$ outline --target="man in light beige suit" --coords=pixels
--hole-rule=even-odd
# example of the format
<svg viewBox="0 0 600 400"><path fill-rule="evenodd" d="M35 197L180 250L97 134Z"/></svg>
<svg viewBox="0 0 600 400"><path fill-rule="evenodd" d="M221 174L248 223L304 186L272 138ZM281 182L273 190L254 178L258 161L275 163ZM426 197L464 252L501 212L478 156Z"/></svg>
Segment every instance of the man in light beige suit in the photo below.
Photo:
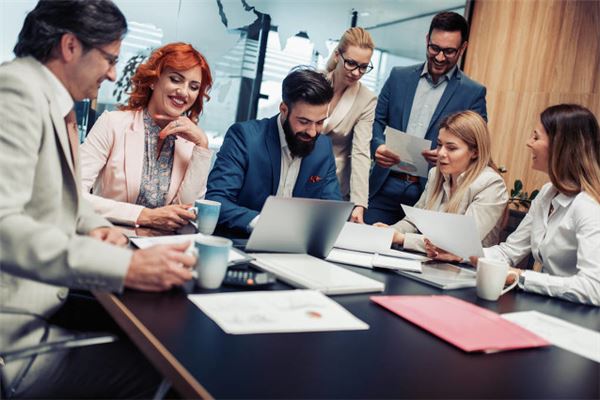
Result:
<svg viewBox="0 0 600 400"><path fill-rule="evenodd" d="M189 268L196 260L184 253L185 246L161 246L133 252L124 248L127 239L102 218L94 214L91 207L81 196L77 155L78 142L76 130L68 127L74 114L72 110L74 101L96 97L100 83L106 79L115 81L117 57L127 26L124 16L110 0L64 0L59 2L42 0L27 16L15 48L16 59L0 66L0 269L0 352L72 335L73 331L53 321L63 311L69 288L102 290L120 292L124 286L144 290L165 290L191 279ZM8 363L0 368L3 391L11 397L130 397L151 395L159 377L130 343L123 339L115 343L55 353Z"/></svg>

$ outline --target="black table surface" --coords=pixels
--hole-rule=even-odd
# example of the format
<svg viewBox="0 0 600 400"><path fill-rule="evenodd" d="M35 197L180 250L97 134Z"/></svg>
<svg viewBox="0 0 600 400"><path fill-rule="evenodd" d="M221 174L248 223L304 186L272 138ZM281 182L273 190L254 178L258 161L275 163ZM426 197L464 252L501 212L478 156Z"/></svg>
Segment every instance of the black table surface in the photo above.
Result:
<svg viewBox="0 0 600 400"><path fill-rule="evenodd" d="M465 352L371 302L368 297L378 294L340 295L331 297L370 326L370 330L312 333L228 335L186 298L190 288L160 294L126 291L118 297L123 304L188 372L215 398L516 398L600 398L600 364L554 346L489 354ZM515 290L505 295L496 303L477 299L475 289L444 291L414 281L390 271L372 271L367 269L347 267L352 270L385 282L387 295L451 295L499 313L534 310L548 314L596 331L600 331L600 308L576 304ZM192 290L198 294L232 290L223 288L216 291ZM272 289L290 289L288 285L277 283Z"/></svg>

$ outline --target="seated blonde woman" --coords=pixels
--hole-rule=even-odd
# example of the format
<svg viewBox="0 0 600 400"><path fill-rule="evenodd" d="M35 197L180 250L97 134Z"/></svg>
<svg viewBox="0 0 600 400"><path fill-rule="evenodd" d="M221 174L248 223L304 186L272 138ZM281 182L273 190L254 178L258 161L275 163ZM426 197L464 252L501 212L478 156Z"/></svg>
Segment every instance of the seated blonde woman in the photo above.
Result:
<svg viewBox="0 0 600 400"><path fill-rule="evenodd" d="M426 187L415 207L420 208L451 213L472 215L475 219L483 245L488 246L498 243L501 226L508 199L506 187L491 158L490 139L487 125L480 115L471 111L464 111L446 117L440 124L437 149L438 157L436 166L430 170ZM406 217L391 227L396 230L393 241L406 249L426 252L425 239L407 216ZM388 226L382 223L376 223L377 226Z"/></svg>
<svg viewBox="0 0 600 400"><path fill-rule="evenodd" d="M175 230L185 225L196 216L187 209L195 200L204 197L212 153L208 148L208 138L197 123L203 108L203 102L212 83L210 69L204 57L189 44L181 43L172 43L155 50L146 62L141 64L132 78L133 89L127 104L118 111L102 113L81 148L82 185L84 193L94 206L96 211L113 222L169 230Z"/></svg>
<svg viewBox="0 0 600 400"><path fill-rule="evenodd" d="M600 129L596 118L587 108L573 104L561 104L547 108L541 113L540 120L526 144L532 154L532 168L549 174L551 182L543 186L517 230L510 235L504 243L484 249L485 256L507 262L510 266L514 266L531 254L540 268L529 270L513 269L519 276L519 285L523 290L576 302L600 306ZM473 256L470 261L476 266L478 260Z"/></svg>

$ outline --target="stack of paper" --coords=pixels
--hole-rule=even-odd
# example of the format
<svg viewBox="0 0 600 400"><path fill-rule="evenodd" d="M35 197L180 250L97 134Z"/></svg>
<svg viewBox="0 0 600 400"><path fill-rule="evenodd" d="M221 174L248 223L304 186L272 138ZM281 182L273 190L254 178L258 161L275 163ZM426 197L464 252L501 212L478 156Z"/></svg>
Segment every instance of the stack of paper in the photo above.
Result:
<svg viewBox="0 0 600 400"><path fill-rule="evenodd" d="M449 296L372 296L371 300L424 329L467 352L479 351L492 352L515 349L548 346L549 342L493 312L456 298Z"/></svg>
<svg viewBox="0 0 600 400"><path fill-rule="evenodd" d="M429 259L423 256L391 249L392 242L394 231L392 228L382 228L369 225L346 222L334 246L326 259L329 261L367 268L373 268L373 267L421 272L421 261L425 261Z"/></svg>
<svg viewBox="0 0 600 400"><path fill-rule="evenodd" d="M200 295L189 295L189 299L226 332L230 334L246 334L296 332L333 331L346 330L364 330L369 329L368 325L354 316L337 303L317 291L303 290L292 290L290 291L270 291L227 293Z"/></svg>

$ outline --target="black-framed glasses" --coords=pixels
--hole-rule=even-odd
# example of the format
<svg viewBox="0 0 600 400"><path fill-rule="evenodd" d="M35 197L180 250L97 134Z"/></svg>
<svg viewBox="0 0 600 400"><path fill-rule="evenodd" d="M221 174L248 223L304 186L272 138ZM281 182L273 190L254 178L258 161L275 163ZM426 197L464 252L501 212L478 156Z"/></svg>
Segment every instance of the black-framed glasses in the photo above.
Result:
<svg viewBox="0 0 600 400"><path fill-rule="evenodd" d="M93 46L93 48L99 51L109 64L111 67L116 66L119 60L119 59L118 55L114 55L97 46Z"/></svg>
<svg viewBox="0 0 600 400"><path fill-rule="evenodd" d="M446 58L451 58L457 55L460 48L443 48L434 44L430 43L427 45L428 51L431 56L437 56L440 52L444 52L443 53Z"/></svg>
<svg viewBox="0 0 600 400"><path fill-rule="evenodd" d="M348 71L353 71L357 69L358 69L361 74L365 74L370 72L374 67L373 67L372 63L366 64L360 64L353 60L344 58L343 53L339 52L340 56L344 62L344 68Z"/></svg>

